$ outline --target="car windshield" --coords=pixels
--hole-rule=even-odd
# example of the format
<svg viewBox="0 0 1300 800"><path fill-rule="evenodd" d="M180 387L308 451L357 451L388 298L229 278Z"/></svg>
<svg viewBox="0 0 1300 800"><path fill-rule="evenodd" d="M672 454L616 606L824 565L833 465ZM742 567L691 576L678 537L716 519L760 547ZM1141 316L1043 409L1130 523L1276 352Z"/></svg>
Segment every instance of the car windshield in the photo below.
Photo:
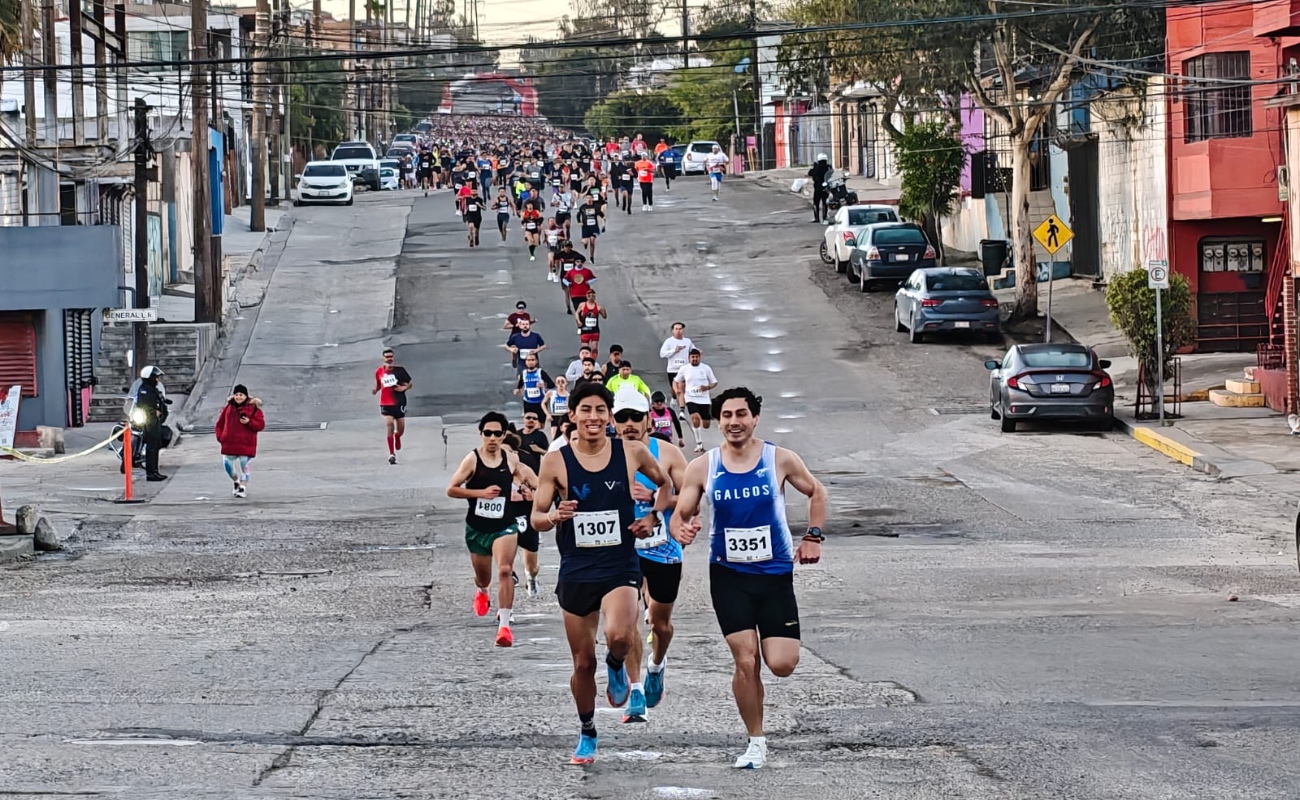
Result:
<svg viewBox="0 0 1300 800"><path fill-rule="evenodd" d="M873 230L871 238L873 245L926 245L927 241L921 229L913 227L889 227Z"/></svg>
<svg viewBox="0 0 1300 800"><path fill-rule="evenodd" d="M336 149L333 155L333 160L362 159L373 159L374 155L369 148L359 147L341 147Z"/></svg>
<svg viewBox="0 0 1300 800"><path fill-rule="evenodd" d="M342 177L346 176L346 170L343 165L333 164L310 164L306 166L303 175L305 177Z"/></svg>
<svg viewBox="0 0 1300 800"><path fill-rule="evenodd" d="M1092 364L1092 356L1088 351L1072 350L1046 350L1022 351L1022 358L1027 366L1035 368L1077 368L1090 369Z"/></svg>
<svg viewBox="0 0 1300 800"><path fill-rule="evenodd" d="M980 290L987 291L988 285L985 278L975 273L950 273L948 274L935 274L927 275L927 289L931 291L973 291Z"/></svg>
<svg viewBox="0 0 1300 800"><path fill-rule="evenodd" d="M849 209L848 224L852 226L860 226L886 222L898 221L892 210L876 209Z"/></svg>

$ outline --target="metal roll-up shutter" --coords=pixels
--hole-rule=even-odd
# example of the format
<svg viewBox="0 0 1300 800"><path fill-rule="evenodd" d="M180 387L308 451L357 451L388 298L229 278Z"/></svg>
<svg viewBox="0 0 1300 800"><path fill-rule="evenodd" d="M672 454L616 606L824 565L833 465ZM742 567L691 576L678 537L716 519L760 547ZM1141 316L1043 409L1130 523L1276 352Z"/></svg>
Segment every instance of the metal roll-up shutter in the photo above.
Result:
<svg viewBox="0 0 1300 800"><path fill-rule="evenodd" d="M23 397L36 397L38 392L36 366L36 333L33 318L25 313L0 312L0 385L6 389L15 384L21 384Z"/></svg>

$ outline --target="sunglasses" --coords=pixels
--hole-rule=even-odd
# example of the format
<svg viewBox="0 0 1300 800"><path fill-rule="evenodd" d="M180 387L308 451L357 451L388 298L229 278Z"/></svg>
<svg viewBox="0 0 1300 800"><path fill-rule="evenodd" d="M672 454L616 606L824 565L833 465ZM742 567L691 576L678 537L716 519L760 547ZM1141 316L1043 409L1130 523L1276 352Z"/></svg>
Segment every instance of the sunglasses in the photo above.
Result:
<svg viewBox="0 0 1300 800"><path fill-rule="evenodd" d="M481 435L487 437L496 438L503 437L505 432L499 429L486 430L486 429L481 431Z"/></svg>
<svg viewBox="0 0 1300 800"><path fill-rule="evenodd" d="M533 415L529 415L522 418L526 421L539 421L539 417Z"/></svg>
<svg viewBox="0 0 1300 800"><path fill-rule="evenodd" d="M644 420L646 416L645 412L625 409L619 411L614 414L614 420L619 423L634 422L640 422Z"/></svg>

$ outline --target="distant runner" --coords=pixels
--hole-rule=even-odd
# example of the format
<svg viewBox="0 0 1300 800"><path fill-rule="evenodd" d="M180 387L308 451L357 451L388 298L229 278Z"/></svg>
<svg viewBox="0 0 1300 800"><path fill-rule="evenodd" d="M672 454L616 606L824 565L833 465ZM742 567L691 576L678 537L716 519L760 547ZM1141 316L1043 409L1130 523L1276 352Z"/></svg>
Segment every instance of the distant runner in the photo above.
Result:
<svg viewBox="0 0 1300 800"><path fill-rule="evenodd" d="M396 452L401 451L401 441L405 426L404 420L406 409L406 393L412 385L412 379L408 371L395 363L395 355L393 349L385 349L382 354L383 363L375 370L375 384L371 395L378 394L381 414L385 420L387 445L389 454L388 462L391 466L397 464Z"/></svg>

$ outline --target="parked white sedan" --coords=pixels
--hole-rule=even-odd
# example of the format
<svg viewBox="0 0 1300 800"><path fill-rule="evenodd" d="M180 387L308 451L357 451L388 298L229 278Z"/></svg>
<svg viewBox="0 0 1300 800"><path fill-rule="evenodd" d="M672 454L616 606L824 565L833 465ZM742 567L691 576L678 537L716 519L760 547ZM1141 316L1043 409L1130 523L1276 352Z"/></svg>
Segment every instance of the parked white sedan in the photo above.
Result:
<svg viewBox="0 0 1300 800"><path fill-rule="evenodd" d="M298 183L295 205L301 205L313 202L331 202L351 206L353 202L353 183L345 165L337 162L324 161L307 163Z"/></svg>
<svg viewBox="0 0 1300 800"><path fill-rule="evenodd" d="M845 273L848 267L850 254L862 229L870 225L885 222L898 222L899 218L895 207L887 205L875 205L861 204L839 208L824 230L824 239L820 247L820 256L824 263L835 264L839 273Z"/></svg>

